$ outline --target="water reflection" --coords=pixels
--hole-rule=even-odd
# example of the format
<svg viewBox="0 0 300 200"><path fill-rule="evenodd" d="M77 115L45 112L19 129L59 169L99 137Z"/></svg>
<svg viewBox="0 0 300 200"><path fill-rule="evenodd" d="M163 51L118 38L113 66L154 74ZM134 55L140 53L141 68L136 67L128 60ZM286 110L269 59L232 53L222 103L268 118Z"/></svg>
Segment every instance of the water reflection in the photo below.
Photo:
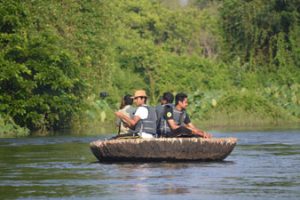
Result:
<svg viewBox="0 0 300 200"><path fill-rule="evenodd" d="M178 187L174 184L168 184L163 187L165 188L160 189L158 192L162 195L177 194L183 194L190 193L189 189L187 188L182 187Z"/></svg>

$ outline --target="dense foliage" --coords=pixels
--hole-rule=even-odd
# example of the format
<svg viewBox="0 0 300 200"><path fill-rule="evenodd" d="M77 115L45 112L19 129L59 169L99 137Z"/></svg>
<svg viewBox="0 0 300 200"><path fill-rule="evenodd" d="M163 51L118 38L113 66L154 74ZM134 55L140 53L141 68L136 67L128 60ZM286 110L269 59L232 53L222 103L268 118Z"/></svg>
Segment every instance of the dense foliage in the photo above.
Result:
<svg viewBox="0 0 300 200"><path fill-rule="evenodd" d="M286 1L282 0L272 0L264 3L260 0L245 1L235 0L224 1L221 11L222 23L224 34L225 44L229 51L228 58L240 57L242 65L245 65L246 70L255 72L262 71L266 73L275 72L279 72L280 76L272 77L282 84L288 84L299 83L299 61L300 43L299 34L300 30L299 21L300 17L299 13L300 7L299 1L295 0Z"/></svg>
<svg viewBox="0 0 300 200"><path fill-rule="evenodd" d="M267 119L268 123L283 120L299 121L300 115L300 38L300 8L297 0L286 1L282 0L261 1L257 0L227 0L223 1L201 0L190 0L188 5L181 6L180 1L150 0L81 0L50 1L38 0L2 0L0 4L0 91L0 126L6 127L12 124L32 130L45 131L70 127L78 129L97 126L101 122L113 119L113 110L117 109L121 96L126 93L132 93L134 89L145 88L149 94L151 104L155 104L162 93L166 91L176 92L185 91L190 95L191 102L190 111L194 119L213 121L217 123L251 115L256 119ZM110 95L105 99L99 99L99 91L106 91Z"/></svg>
<svg viewBox="0 0 300 200"><path fill-rule="evenodd" d="M70 122L72 114L78 110L82 103L82 98L84 85L80 77L80 72L79 65L68 50L63 48L60 44L62 39L48 30L40 32L34 28L35 21L31 21L28 8L23 4L17 1L8 1L1 4L1 22L0 59L1 67L0 80L1 94L0 98L1 102L0 109L1 113L11 116L18 125L34 130L46 130L52 128L59 128Z"/></svg>

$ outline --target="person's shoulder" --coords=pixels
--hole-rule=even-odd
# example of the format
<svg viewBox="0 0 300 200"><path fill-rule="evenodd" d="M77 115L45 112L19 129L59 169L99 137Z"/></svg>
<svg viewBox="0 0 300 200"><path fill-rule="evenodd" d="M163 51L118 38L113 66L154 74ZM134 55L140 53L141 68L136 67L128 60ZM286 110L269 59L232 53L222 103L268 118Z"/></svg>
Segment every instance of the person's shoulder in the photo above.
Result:
<svg viewBox="0 0 300 200"><path fill-rule="evenodd" d="M135 112L136 110L136 108L132 106L131 105L130 110L131 112Z"/></svg>
<svg viewBox="0 0 300 200"><path fill-rule="evenodd" d="M155 106L155 109L157 113L161 113L163 111L164 107L163 105L159 105Z"/></svg>
<svg viewBox="0 0 300 200"><path fill-rule="evenodd" d="M172 119L173 117L173 108L170 106L166 106L165 109L165 114L164 115L166 119Z"/></svg>
<svg viewBox="0 0 300 200"><path fill-rule="evenodd" d="M163 107L165 107L165 110L173 111L173 106L169 104L167 104Z"/></svg>
<svg viewBox="0 0 300 200"><path fill-rule="evenodd" d="M127 105L126 108L126 110L136 110L136 108L131 105Z"/></svg>
<svg viewBox="0 0 300 200"><path fill-rule="evenodd" d="M126 112L131 113L129 114L134 114L132 113L136 112L136 108L130 105L126 108Z"/></svg>
<svg viewBox="0 0 300 200"><path fill-rule="evenodd" d="M170 111L166 111L166 117L168 118L172 118L173 117L173 113Z"/></svg>
<svg viewBox="0 0 300 200"><path fill-rule="evenodd" d="M158 109L163 107L163 105L159 104L160 105L156 105L155 108L159 108Z"/></svg>
<svg viewBox="0 0 300 200"><path fill-rule="evenodd" d="M146 106L139 106L137 109L137 111L141 112L148 111L148 107Z"/></svg>

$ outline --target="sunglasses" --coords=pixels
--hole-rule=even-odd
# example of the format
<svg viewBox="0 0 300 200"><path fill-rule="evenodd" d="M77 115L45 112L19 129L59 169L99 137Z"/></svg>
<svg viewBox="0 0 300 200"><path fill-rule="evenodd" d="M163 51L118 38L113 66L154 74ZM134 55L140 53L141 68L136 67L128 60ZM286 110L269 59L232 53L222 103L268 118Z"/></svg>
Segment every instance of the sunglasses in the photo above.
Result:
<svg viewBox="0 0 300 200"><path fill-rule="evenodd" d="M138 97L134 97L134 99L143 98L147 98L144 96L136 96Z"/></svg>

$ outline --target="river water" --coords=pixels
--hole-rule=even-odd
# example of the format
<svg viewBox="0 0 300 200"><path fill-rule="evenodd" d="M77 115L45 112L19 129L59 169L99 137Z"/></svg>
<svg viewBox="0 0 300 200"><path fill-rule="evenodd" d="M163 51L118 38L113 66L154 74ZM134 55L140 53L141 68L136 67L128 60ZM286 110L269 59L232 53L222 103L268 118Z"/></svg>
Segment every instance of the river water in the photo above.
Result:
<svg viewBox="0 0 300 200"><path fill-rule="evenodd" d="M300 130L274 131L212 132L215 137L238 137L238 143L233 152L223 162L175 163L139 163L103 164L98 162L89 149L89 142L98 139L103 139L111 136L70 136L34 137L14 139L0 139L0 199L223 199L273 199L295 199L300 200Z"/></svg>

